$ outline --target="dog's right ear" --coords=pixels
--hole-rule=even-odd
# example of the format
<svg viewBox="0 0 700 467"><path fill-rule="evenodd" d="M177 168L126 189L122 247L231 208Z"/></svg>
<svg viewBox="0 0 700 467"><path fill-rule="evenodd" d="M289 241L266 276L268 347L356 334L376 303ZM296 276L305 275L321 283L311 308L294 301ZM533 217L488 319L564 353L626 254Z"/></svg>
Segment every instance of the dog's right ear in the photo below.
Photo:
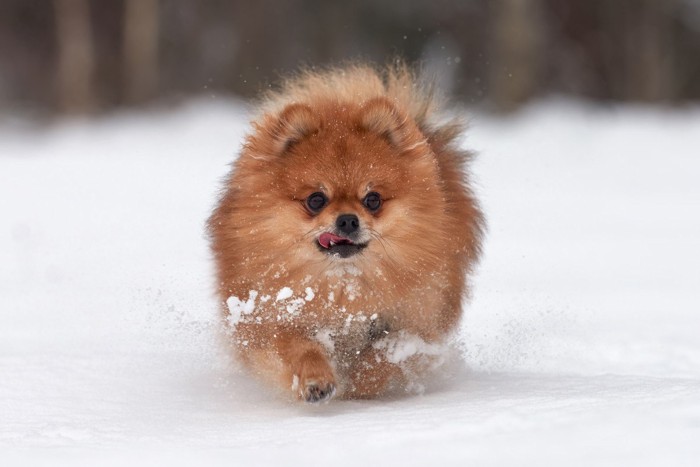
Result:
<svg viewBox="0 0 700 467"><path fill-rule="evenodd" d="M295 103L287 106L279 115L278 120L272 130L272 135L275 142L275 148L274 150L277 155L282 154L287 151L295 144L314 133L318 132L321 126L321 121L319 117L309 106L304 104Z"/></svg>

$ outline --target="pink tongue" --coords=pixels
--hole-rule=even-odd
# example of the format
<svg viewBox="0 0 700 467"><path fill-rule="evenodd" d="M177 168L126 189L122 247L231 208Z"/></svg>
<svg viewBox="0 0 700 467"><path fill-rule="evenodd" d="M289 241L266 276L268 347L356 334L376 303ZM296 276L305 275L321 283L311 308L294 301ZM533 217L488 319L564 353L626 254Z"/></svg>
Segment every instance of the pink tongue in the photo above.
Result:
<svg viewBox="0 0 700 467"><path fill-rule="evenodd" d="M329 249L331 246L331 241L335 244L353 244L353 242L346 238L338 236L334 234L328 232L324 232L319 236L318 241L320 245L324 248Z"/></svg>

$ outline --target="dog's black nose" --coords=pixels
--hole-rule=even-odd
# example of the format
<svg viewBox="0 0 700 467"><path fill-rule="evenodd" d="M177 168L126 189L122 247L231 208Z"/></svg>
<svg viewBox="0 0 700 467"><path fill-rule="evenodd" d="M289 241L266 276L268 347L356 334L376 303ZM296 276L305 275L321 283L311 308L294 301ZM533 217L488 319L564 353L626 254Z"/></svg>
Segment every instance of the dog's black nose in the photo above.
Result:
<svg viewBox="0 0 700 467"><path fill-rule="evenodd" d="M341 214L336 220L336 228L342 233L347 234L351 234L357 231L359 227L359 221L358 217L354 214Z"/></svg>

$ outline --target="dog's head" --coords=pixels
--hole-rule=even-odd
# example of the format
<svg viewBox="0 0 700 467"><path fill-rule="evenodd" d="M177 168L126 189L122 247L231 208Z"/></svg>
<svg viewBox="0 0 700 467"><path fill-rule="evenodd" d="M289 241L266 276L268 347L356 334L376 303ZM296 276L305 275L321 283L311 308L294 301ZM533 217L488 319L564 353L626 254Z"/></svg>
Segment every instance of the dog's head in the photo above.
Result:
<svg viewBox="0 0 700 467"><path fill-rule="evenodd" d="M275 115L267 115L256 127L256 131L250 136L237 168L238 227L250 245L250 254L272 258L284 258L288 266L313 269L318 266L330 270L328 262L355 264L362 268L370 266L379 273L388 268L410 268L442 253L446 203L437 160L423 134L411 119L386 98L376 98L362 103L340 103L291 104Z"/></svg>

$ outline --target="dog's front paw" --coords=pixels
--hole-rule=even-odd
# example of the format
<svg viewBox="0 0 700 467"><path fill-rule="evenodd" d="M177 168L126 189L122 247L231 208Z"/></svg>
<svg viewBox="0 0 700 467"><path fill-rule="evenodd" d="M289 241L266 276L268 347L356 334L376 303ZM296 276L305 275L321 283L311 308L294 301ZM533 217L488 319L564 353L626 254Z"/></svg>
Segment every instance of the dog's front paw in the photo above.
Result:
<svg viewBox="0 0 700 467"><path fill-rule="evenodd" d="M308 352L303 356L293 379L292 389L297 392L299 398L308 403L316 403L329 401L335 395L336 389L336 384L333 370L325 357L317 352Z"/></svg>
<svg viewBox="0 0 700 467"><path fill-rule="evenodd" d="M328 401L335 395L336 389L335 384L330 382L325 382L313 380L307 380L300 394L303 400L308 403L316 403Z"/></svg>

